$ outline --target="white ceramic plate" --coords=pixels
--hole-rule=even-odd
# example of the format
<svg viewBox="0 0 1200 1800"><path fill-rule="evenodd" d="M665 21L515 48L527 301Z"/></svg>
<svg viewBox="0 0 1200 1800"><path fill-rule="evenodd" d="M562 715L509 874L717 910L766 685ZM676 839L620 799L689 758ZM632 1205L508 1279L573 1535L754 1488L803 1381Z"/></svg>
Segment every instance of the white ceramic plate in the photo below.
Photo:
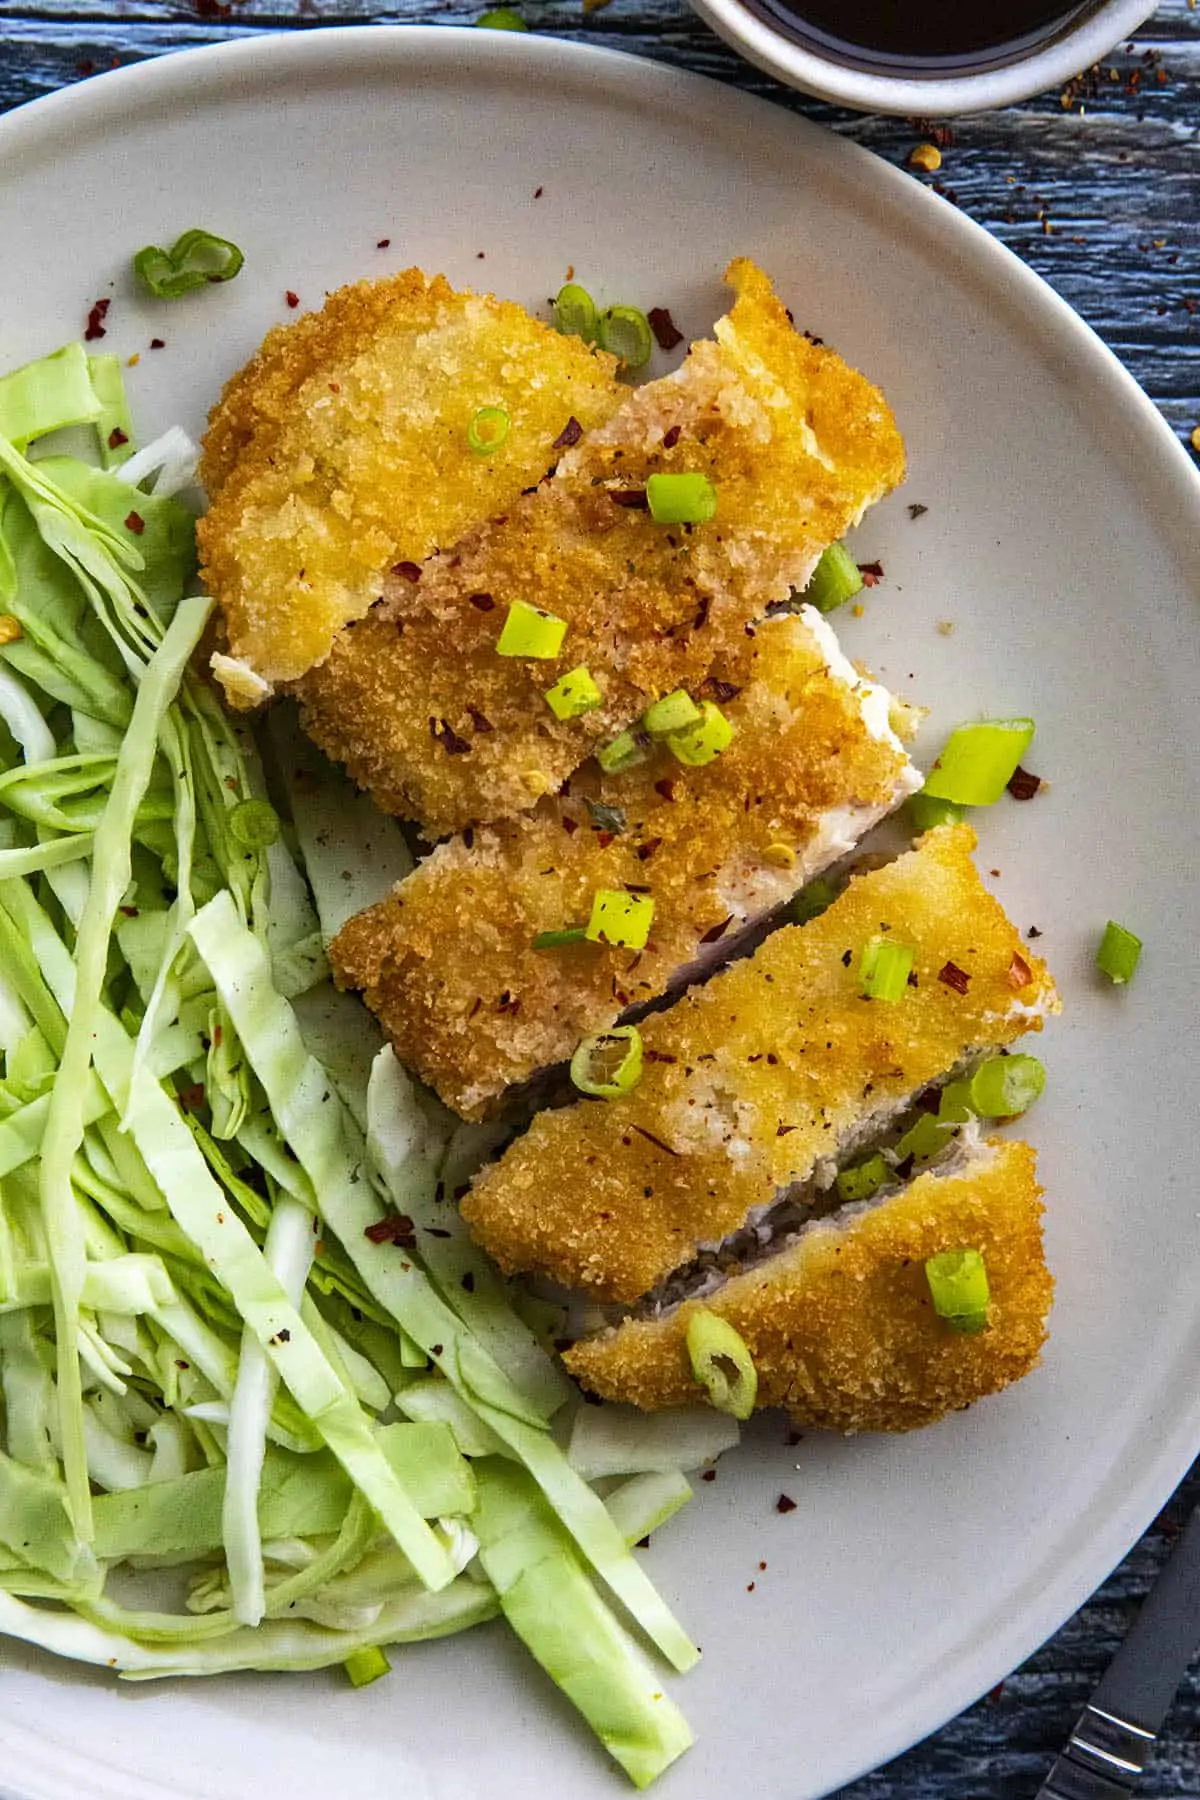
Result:
<svg viewBox="0 0 1200 1800"><path fill-rule="evenodd" d="M668 306L689 335L712 324L727 258L749 252L775 274L798 319L878 378L894 403L911 451L909 484L859 531L859 555L883 560L888 580L843 627L847 648L933 708L939 732L967 715L1031 712L1040 726L1030 764L1053 785L1031 805L1004 802L982 819L982 861L1019 923L1040 926L1067 1008L1043 1043L1052 1079L1030 1127L1041 1148L1058 1297L1045 1367L1015 1390L926 1433L897 1441L812 1438L791 1449L773 1417L654 1544L647 1562L706 1650L702 1669L676 1685L700 1744L661 1784L662 1800L810 1800L895 1754L975 1698L1058 1627L1142 1530L1200 1445L1194 1030L1200 1007L1197 856L1200 484L1149 403L1063 303L961 215L862 151L742 94L622 57L505 33L373 29L299 35L192 53L105 77L0 121L0 368L78 335L93 298L112 295L105 348L143 355L128 379L144 434L177 420L196 430L224 378L286 312L286 290L315 306L326 287L414 262L536 305L574 268L599 295ZM427 1800L522 1800L535 1792L608 1800L623 1784L540 1675L497 1627L399 1655L394 1678L358 1695L335 1676L254 1678L136 1688L5 1646L0 1708L0 1780L30 1800L326 1800L331 1793ZM246 247L247 269L233 285L158 309L137 302L126 274L132 250L201 223ZM1129 991L1105 990L1090 972L1095 938L1110 915L1146 937L1144 968ZM799 1503L783 1518L773 1504L783 1489Z"/></svg>

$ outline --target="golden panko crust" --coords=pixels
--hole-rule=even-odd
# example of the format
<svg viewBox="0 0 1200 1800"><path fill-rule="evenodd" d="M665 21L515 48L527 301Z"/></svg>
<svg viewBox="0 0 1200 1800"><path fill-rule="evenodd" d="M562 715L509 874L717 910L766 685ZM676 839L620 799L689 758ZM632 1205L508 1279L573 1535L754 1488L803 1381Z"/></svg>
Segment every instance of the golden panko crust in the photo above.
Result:
<svg viewBox="0 0 1200 1800"><path fill-rule="evenodd" d="M656 698L679 685L695 689L725 660L748 624L805 583L819 555L903 476L903 447L892 416L879 391L831 352L798 335L764 273L740 260L728 271L737 299L712 340L693 344L680 370L633 392L619 412L561 457L554 477L424 567L418 581L393 579L385 602L339 638L329 659L298 684L304 727L386 809L420 822L431 837L531 809ZM717 489L717 515L708 522L673 527L655 523L643 501L649 475L669 471L707 474ZM516 600L532 603L567 623L561 653L550 660L501 657L495 648L509 609ZM560 674L583 665L604 695L600 706L576 719L558 721L543 698ZM638 505L618 504L613 494L630 494Z"/></svg>
<svg viewBox="0 0 1200 1800"><path fill-rule="evenodd" d="M794 1245L727 1283L698 1304L729 1321L743 1338L757 1367L759 1407L787 1406L796 1425L842 1431L904 1431L924 1426L1028 1374L1038 1362L1054 1287L1043 1256L1040 1195L1033 1151L1021 1142L997 1141L984 1146L961 1174L930 1173L858 1216L808 1230ZM706 1395L692 1378L686 1343L687 1320L698 1303L690 1302L661 1319L631 1320L567 1351L565 1364L582 1385L605 1398L653 1410L701 1401ZM986 1330L976 1335L960 1333L936 1317L923 1264L933 1254L962 1248L979 1248L985 1259L991 1296Z"/></svg>
<svg viewBox="0 0 1200 1800"><path fill-rule="evenodd" d="M530 1271L612 1301L634 1302L707 1245L730 1235L789 1185L804 1180L855 1131L884 1118L975 1049L1005 1047L1059 1006L1045 963L1027 953L998 901L984 889L972 862L973 830L957 825L928 833L914 850L881 868L856 876L827 912L805 925L782 928L756 952L641 1025L647 1061L640 1083L627 1097L540 1113L500 1160L480 1173L461 1206L471 1231L506 1271ZM914 982L897 1003L869 1000L862 993L859 966L863 945L877 935L914 947ZM965 993L938 976L949 964L967 976Z"/></svg>
<svg viewBox="0 0 1200 1800"><path fill-rule="evenodd" d="M581 1038L608 1027L628 1007L657 997L696 957L717 957L748 920L779 905L847 848L848 818L839 817L839 836L820 835L829 812L859 811L858 835L901 798L907 759L897 742L872 735L863 720L860 693L830 670L819 642L799 617L780 616L737 638L718 671L717 693L736 733L726 753L705 767L685 768L663 746L635 769L605 778L593 761L528 815L472 830L441 845L389 897L347 922L329 949L339 984L361 988L401 1059L463 1116L481 1117L506 1088L571 1055ZM536 935L586 921L596 889L647 888L656 903L652 936L642 952L589 944L537 951Z"/></svg>
<svg viewBox="0 0 1200 1800"><path fill-rule="evenodd" d="M453 290L443 278L412 269L383 281L357 283L330 296L322 310L271 332L256 357L230 381L212 416L201 470L213 503L199 526L202 573L221 611L229 653L270 683L296 679L327 655L337 632L381 597L388 571L398 564L417 564L511 504L523 489L538 482L556 458L554 442L573 415L586 430L604 422L624 399L613 359L553 330L514 303ZM475 412L490 405L506 410L511 426L503 445L489 456L472 453L466 435Z"/></svg>

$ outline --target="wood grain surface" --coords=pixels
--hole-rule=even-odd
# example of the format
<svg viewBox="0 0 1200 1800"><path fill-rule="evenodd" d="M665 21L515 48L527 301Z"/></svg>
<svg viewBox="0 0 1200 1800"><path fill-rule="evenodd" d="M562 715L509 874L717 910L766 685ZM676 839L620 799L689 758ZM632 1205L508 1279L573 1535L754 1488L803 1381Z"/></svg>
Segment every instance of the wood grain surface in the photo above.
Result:
<svg viewBox="0 0 1200 1800"><path fill-rule="evenodd" d="M1200 9L1193 0L1167 0L1134 39L1068 87L1007 110L952 121L932 134L942 146L943 166L936 176L921 176L1015 250L1065 297L1122 359L1186 444L1200 421ZM921 1746L844 1791L838 1800L1031 1800L1200 1494L1200 1465L1104 1587L1056 1636L998 1689ZM261 31L301 29L321 24L471 22L482 6L443 0L397 0L375 9L365 0L0 0L0 112L104 69L181 48ZM791 93L737 58L678 0L617 0L585 17L579 0L523 0L523 14L537 31L631 51L722 79L796 109L899 164L930 133L915 122L843 113ZM1200 1800L1200 1669L1194 1668L1180 1695L1140 1792L1154 1800Z"/></svg>

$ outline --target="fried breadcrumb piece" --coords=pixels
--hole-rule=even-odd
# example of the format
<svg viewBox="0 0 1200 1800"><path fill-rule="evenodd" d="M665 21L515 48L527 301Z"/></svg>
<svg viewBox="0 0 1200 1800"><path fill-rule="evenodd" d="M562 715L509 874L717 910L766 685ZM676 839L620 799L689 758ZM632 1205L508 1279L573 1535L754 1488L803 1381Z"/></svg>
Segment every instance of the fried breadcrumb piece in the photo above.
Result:
<svg viewBox="0 0 1200 1800"><path fill-rule="evenodd" d="M615 360L553 330L514 303L454 290L443 278L412 269L383 281L357 283L330 295L321 311L271 332L256 357L231 380L211 417L201 472L213 502L199 525L202 573L222 612L229 656L270 684L295 679L324 658L340 628L369 611L395 565L420 565L430 554L506 508L556 461L555 442L573 416L584 430L605 422L626 395L615 381ZM504 443L489 456L473 453L466 437L473 416L484 407L503 408L511 422ZM247 704L246 682L225 685L233 705Z"/></svg>
<svg viewBox="0 0 1200 1800"><path fill-rule="evenodd" d="M703 1298L662 1317L630 1320L566 1351L565 1364L584 1387L605 1398L652 1410L703 1401L706 1393L693 1379L686 1344L687 1321L698 1304L729 1321L743 1338L758 1370L758 1407L786 1406L797 1425L842 1431L904 1431L924 1426L1018 1380L1038 1363L1054 1289L1043 1254L1040 1193L1032 1148L1022 1142L990 1140L944 1173L934 1169L866 1210L811 1225L792 1244ZM987 1328L975 1336L956 1330L934 1313L923 1263L936 1253L969 1247L983 1252L990 1290Z"/></svg>
<svg viewBox="0 0 1200 1800"><path fill-rule="evenodd" d="M633 392L619 412L563 455L552 478L423 568L419 581L391 580L385 602L338 639L330 659L299 683L304 728L386 809L420 822L431 837L531 809L660 695L678 686L698 688L751 623L804 585L820 554L903 476L903 449L892 415L878 390L834 354L797 334L763 271L741 259L728 270L736 301L711 340L694 343L680 370ZM716 514L709 521L673 526L656 523L646 505L646 480L658 472L704 473L716 487ZM566 623L561 652L551 660L501 656L497 645L510 605L531 603ZM585 666L602 693L602 703L580 717L559 721L544 698L560 674Z"/></svg>
<svg viewBox="0 0 1200 1800"><path fill-rule="evenodd" d="M506 1271L534 1271L607 1300L632 1303L709 1245L739 1230L781 1193L828 1170L859 1141L868 1140L966 1056L1006 1046L1059 1006L1051 977L983 886L971 860L975 833L963 825L934 830L897 861L855 877L827 911L807 924L778 930L756 952L642 1024L645 1072L627 1097L540 1113L500 1160L482 1172L461 1205L470 1230ZM895 1004L866 998L860 989L863 947L876 936L913 947L911 984Z"/></svg>
<svg viewBox="0 0 1200 1800"><path fill-rule="evenodd" d="M594 760L530 813L456 837L438 847L389 897L347 922L329 949L338 983L360 988L402 1060L464 1117L482 1117L505 1089L570 1056L583 1037L609 1027L627 1007L647 1002L727 954L749 923L784 903L920 784L888 720L888 695L846 665L821 615L805 607L803 617L780 615L736 639L711 686L735 730L730 748L706 767L685 767L662 745L634 769L605 777ZM642 951L588 943L536 949L538 934L586 923L597 889L646 889L655 901L653 933Z"/></svg>

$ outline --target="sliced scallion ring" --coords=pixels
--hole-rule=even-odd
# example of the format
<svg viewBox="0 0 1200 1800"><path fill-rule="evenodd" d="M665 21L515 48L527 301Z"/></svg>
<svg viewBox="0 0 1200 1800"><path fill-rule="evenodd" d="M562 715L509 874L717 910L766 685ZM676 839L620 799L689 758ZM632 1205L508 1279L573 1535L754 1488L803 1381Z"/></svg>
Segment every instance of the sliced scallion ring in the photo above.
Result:
<svg viewBox="0 0 1200 1800"><path fill-rule="evenodd" d="M663 737L695 725L702 719L701 709L685 690L680 688L664 696L652 704L643 715L642 725L652 737Z"/></svg>
<svg viewBox="0 0 1200 1800"><path fill-rule="evenodd" d="M864 582L857 564L841 543L834 543L823 552L803 593L803 600L823 613L831 612L862 590Z"/></svg>
<svg viewBox="0 0 1200 1800"><path fill-rule="evenodd" d="M924 794L930 798L948 800L963 806L988 806L1000 799L1035 733L1034 721L1028 717L1000 720L985 720L959 726L953 731L925 782Z"/></svg>
<svg viewBox="0 0 1200 1800"><path fill-rule="evenodd" d="M669 735L666 741L676 759L687 766L701 767L716 759L731 743L735 733L733 724L713 702L706 700L701 703L701 717L697 723Z"/></svg>
<svg viewBox="0 0 1200 1800"><path fill-rule="evenodd" d="M632 306L616 305L605 310L598 318L598 338L602 348L617 356L624 367L631 370L641 368L649 361L653 348L653 335L645 314Z"/></svg>
<svg viewBox="0 0 1200 1800"><path fill-rule="evenodd" d="M1142 949L1142 940L1126 928L1111 919L1107 924L1096 955L1097 968L1117 986L1128 982L1137 968Z"/></svg>
<svg viewBox="0 0 1200 1800"><path fill-rule="evenodd" d="M590 345L596 342L599 326L597 308L589 292L577 283L567 283L559 291L554 303L554 323L560 334L577 336Z"/></svg>
<svg viewBox="0 0 1200 1800"><path fill-rule="evenodd" d="M717 490L710 478L702 472L661 472L650 475L646 482L646 498L651 517L658 524L692 524L705 522L713 518L717 510Z"/></svg>
<svg viewBox="0 0 1200 1800"><path fill-rule="evenodd" d="M980 1250L972 1248L942 1252L927 1259L924 1268L935 1313L954 1329L973 1335L986 1327L990 1291L985 1261Z"/></svg>
<svg viewBox="0 0 1200 1800"><path fill-rule="evenodd" d="M909 797L906 808L910 822L916 832L923 833L943 825L961 823L963 816L963 809L952 801L935 797L924 792L920 792Z"/></svg>
<svg viewBox="0 0 1200 1800"><path fill-rule="evenodd" d="M511 423L509 415L502 407L488 406L478 410L471 419L467 431L467 444L473 453L480 456L490 455L500 448L509 434Z"/></svg>
<svg viewBox="0 0 1200 1800"><path fill-rule="evenodd" d="M357 1688L366 1686L390 1672L391 1665L384 1651L377 1647L367 1647L356 1651L346 1658L343 1666L353 1686Z"/></svg>
<svg viewBox="0 0 1200 1800"><path fill-rule="evenodd" d="M639 950L647 944L655 910L653 895L632 893L619 889L600 889L595 894L586 934L590 941Z"/></svg>
<svg viewBox="0 0 1200 1800"><path fill-rule="evenodd" d="M707 1391L709 1402L715 1409L741 1420L748 1418L753 1410L757 1395L758 1379L755 1365L743 1338L727 1320L704 1308L697 1308L688 1316L686 1342L694 1380Z"/></svg>
<svg viewBox="0 0 1200 1800"><path fill-rule="evenodd" d="M1027 1054L990 1057L974 1071L969 1083L970 1103L976 1113L983 1118L1011 1118L1024 1113L1043 1092L1046 1077L1045 1068L1038 1058Z"/></svg>
<svg viewBox="0 0 1200 1800"><path fill-rule="evenodd" d="M885 1158L877 1152L860 1162L842 1170L837 1174L836 1185L838 1196L843 1202L856 1203L868 1200L891 1179L892 1172Z"/></svg>
<svg viewBox="0 0 1200 1800"><path fill-rule="evenodd" d="M915 955L913 947L890 938L875 936L863 945L859 968L861 992L865 998L896 1003L904 996Z"/></svg>
<svg viewBox="0 0 1200 1800"><path fill-rule="evenodd" d="M497 653L503 656L547 660L555 658L560 650L567 631L567 622L556 616L518 599L510 607L496 645Z"/></svg>
<svg viewBox="0 0 1200 1800"><path fill-rule="evenodd" d="M184 233L168 250L154 245L144 246L133 258L133 271L156 298L173 299L210 284L226 282L236 277L244 263L244 253L237 245L203 229L194 228Z"/></svg>
<svg viewBox="0 0 1200 1800"><path fill-rule="evenodd" d="M529 27L522 17L515 9L507 7L498 7L484 12L475 22L476 28L529 32Z"/></svg>
<svg viewBox="0 0 1200 1800"><path fill-rule="evenodd" d="M582 1040L571 1059L570 1074L573 1085L581 1092L592 1097L611 1099L619 1098L633 1090L641 1078L643 1067L643 1047L641 1035L636 1026L619 1026Z"/></svg>
<svg viewBox="0 0 1200 1800"><path fill-rule="evenodd" d="M597 753L597 759L603 772L607 774L621 773L645 761L649 753L649 741L646 735L631 728L622 732L608 744L601 747Z"/></svg>

